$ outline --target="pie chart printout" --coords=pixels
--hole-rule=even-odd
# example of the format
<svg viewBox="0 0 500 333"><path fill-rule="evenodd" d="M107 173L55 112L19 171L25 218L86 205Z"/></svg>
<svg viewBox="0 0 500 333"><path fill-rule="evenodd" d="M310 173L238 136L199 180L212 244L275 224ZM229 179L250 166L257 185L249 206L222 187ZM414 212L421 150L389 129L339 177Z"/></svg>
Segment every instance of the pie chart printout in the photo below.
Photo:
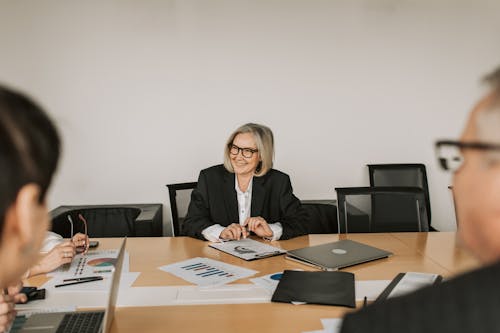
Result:
<svg viewBox="0 0 500 333"><path fill-rule="evenodd" d="M95 259L90 260L86 263L90 266L99 267L103 267L114 266L116 259L117 258L97 258Z"/></svg>

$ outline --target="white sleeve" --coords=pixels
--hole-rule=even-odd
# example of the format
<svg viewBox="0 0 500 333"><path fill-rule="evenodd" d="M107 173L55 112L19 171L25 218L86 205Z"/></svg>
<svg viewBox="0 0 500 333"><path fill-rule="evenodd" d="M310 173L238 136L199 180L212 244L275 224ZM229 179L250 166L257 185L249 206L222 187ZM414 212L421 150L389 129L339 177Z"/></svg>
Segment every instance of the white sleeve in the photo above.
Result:
<svg viewBox="0 0 500 333"><path fill-rule="evenodd" d="M56 233L47 230L46 234L42 247L40 251L40 252L44 253L48 252L54 248L54 247L63 242L63 240L62 236Z"/></svg>
<svg viewBox="0 0 500 333"><path fill-rule="evenodd" d="M215 242L219 242L220 240L220 235L221 233L225 228L218 224L215 224L202 230L202 234L208 241Z"/></svg>
<svg viewBox="0 0 500 333"><path fill-rule="evenodd" d="M273 232L273 236L266 239L273 241L278 240L281 238L283 231L283 229L281 223L277 222L276 223L272 223L268 224L268 225Z"/></svg>

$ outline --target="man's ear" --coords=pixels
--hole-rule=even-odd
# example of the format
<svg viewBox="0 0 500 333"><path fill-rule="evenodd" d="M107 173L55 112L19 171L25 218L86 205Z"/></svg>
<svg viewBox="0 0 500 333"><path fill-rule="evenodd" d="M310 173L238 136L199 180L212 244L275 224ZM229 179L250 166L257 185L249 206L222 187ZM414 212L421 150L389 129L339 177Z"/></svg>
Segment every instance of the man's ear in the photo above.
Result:
<svg viewBox="0 0 500 333"><path fill-rule="evenodd" d="M11 239L16 239L20 250L23 252L30 252L34 249L29 249L33 245L34 231L34 224L37 223L37 209L40 205L39 200L41 193L41 188L37 185L31 182L30 184L24 185L18 193L15 201L9 209L6 215L5 226L6 235Z"/></svg>

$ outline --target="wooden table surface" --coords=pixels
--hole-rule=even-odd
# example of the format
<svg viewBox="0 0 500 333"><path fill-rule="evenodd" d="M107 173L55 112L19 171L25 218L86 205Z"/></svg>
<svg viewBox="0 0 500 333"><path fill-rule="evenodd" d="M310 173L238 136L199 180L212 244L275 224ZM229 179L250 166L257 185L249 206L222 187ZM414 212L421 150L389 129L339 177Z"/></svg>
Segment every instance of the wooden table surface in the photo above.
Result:
<svg viewBox="0 0 500 333"><path fill-rule="evenodd" d="M143 332L301 332L322 329L321 318L339 317L350 309L341 307L312 305L297 305L278 303L250 304L184 305L177 306L135 307L117 308L111 330L112 333ZM430 232L428 233L394 233L331 235L308 235L285 241L271 242L271 245L289 250L326 243L342 239L350 239L387 250L395 253L391 257L347 268L342 270L354 273L356 280L390 280L398 273L410 271L435 273L450 277L476 267L477 262L461 248L454 232ZM130 270L142 273L132 286L190 285L190 283L158 269L161 266L195 257L206 257L232 264L259 271L256 277L288 269L316 270L314 268L286 259L282 256L274 257L248 262L209 247L207 242L185 237L164 237L160 238L128 238L127 249L130 254ZM121 239L100 239L101 243L100 248L118 248ZM234 283L250 283L249 279L241 279Z"/></svg>

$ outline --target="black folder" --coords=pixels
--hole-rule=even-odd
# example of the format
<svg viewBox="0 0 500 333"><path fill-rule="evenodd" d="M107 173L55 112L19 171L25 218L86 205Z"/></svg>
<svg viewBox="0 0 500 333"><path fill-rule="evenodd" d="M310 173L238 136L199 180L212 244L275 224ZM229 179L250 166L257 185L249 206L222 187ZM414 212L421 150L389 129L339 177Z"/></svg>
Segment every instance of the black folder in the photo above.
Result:
<svg viewBox="0 0 500 333"><path fill-rule="evenodd" d="M271 299L274 302L283 302L287 303L294 302L304 302L314 304L344 306L353 308L356 306L355 301L355 289L354 274L347 272L318 271L314 272L302 271L285 270Z"/></svg>

